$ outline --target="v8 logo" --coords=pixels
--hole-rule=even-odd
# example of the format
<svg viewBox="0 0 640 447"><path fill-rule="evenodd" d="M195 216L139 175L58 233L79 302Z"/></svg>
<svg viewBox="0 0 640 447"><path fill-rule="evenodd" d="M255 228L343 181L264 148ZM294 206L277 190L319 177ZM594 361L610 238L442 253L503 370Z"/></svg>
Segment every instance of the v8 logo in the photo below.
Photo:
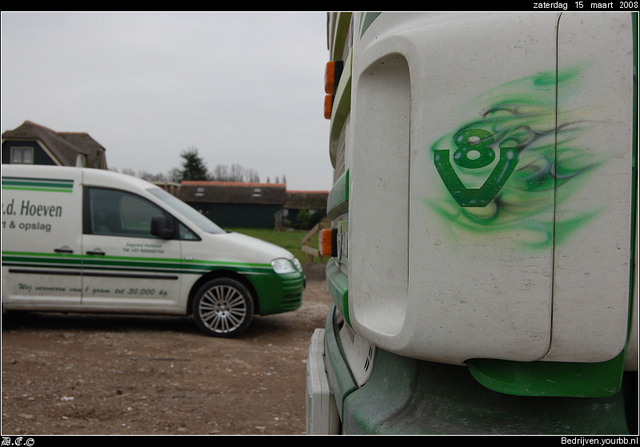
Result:
<svg viewBox="0 0 640 447"><path fill-rule="evenodd" d="M513 172L519 160L519 150L515 147L500 147L500 157L496 166L480 188L470 189L465 186L451 164L450 159L450 150L434 150L434 163L445 185L458 204L463 207L483 207L489 204L499 192ZM462 168L471 169L478 169L488 166L495 160L496 154L491 147L494 141L493 134L483 129L474 129L468 128L460 131L454 136L454 142L458 148L453 155L454 162Z"/></svg>

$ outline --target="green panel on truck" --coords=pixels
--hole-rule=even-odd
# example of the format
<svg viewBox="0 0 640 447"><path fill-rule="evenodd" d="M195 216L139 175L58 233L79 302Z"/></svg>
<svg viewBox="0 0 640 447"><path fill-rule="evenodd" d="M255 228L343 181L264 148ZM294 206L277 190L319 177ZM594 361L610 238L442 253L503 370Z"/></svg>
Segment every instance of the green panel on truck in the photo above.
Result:
<svg viewBox="0 0 640 447"><path fill-rule="evenodd" d="M465 367L417 360L395 355L379 348L374 373L368 383L345 398L343 428L345 433L358 434L561 434L594 434L629 433L625 421L625 406L622 392L607 398L580 398L522 397L503 394L487 389L474 380Z"/></svg>

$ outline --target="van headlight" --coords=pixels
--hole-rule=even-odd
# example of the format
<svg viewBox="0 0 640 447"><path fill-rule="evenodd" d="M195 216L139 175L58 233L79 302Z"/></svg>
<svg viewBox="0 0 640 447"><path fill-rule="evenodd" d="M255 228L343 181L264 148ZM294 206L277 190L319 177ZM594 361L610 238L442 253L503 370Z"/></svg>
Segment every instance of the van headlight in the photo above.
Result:
<svg viewBox="0 0 640 447"><path fill-rule="evenodd" d="M298 259L297 258L293 258L291 261L298 270L298 271L302 272L302 266Z"/></svg>
<svg viewBox="0 0 640 447"><path fill-rule="evenodd" d="M274 271L279 274L294 273L296 270L294 266L293 261L283 258L278 258L271 261L271 264Z"/></svg>

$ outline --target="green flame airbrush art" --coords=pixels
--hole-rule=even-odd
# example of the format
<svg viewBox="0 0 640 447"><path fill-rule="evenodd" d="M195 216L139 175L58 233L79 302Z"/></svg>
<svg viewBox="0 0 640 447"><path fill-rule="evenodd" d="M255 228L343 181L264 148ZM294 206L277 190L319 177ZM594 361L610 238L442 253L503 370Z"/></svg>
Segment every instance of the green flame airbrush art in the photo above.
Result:
<svg viewBox="0 0 640 447"><path fill-rule="evenodd" d="M428 204L450 223L454 231L485 232L503 232L515 230L535 233L521 241L523 245L543 247L556 243L596 215L597 211L590 210L558 221L550 210L571 196L585 179L587 173L602 162L580 145L577 139L590 124L583 110L556 110L556 102L563 103L560 98L576 93L579 75L584 68L574 68L558 74L557 79L555 72L544 73L507 83L480 96L469 106L481 111L481 118L465 124L435 142L431 148L434 163L445 188L439 201L430 200Z"/></svg>

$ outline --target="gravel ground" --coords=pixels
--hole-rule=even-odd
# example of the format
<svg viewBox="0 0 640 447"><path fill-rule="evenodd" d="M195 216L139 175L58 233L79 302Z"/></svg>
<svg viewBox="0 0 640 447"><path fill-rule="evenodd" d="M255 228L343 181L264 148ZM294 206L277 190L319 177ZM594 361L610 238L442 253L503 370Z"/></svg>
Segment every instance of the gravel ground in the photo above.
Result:
<svg viewBox="0 0 640 447"><path fill-rule="evenodd" d="M82 435L133 434L142 435L165 434L177 435L238 434L304 434L306 427L305 397L306 363L309 341L315 328L322 327L331 302L324 279L324 264L305 265L308 280L302 307L294 312L264 317L255 317L249 329L238 339L221 339L202 336L190 318L39 313L4 313L2 323L2 435L40 435L49 434Z"/></svg>

